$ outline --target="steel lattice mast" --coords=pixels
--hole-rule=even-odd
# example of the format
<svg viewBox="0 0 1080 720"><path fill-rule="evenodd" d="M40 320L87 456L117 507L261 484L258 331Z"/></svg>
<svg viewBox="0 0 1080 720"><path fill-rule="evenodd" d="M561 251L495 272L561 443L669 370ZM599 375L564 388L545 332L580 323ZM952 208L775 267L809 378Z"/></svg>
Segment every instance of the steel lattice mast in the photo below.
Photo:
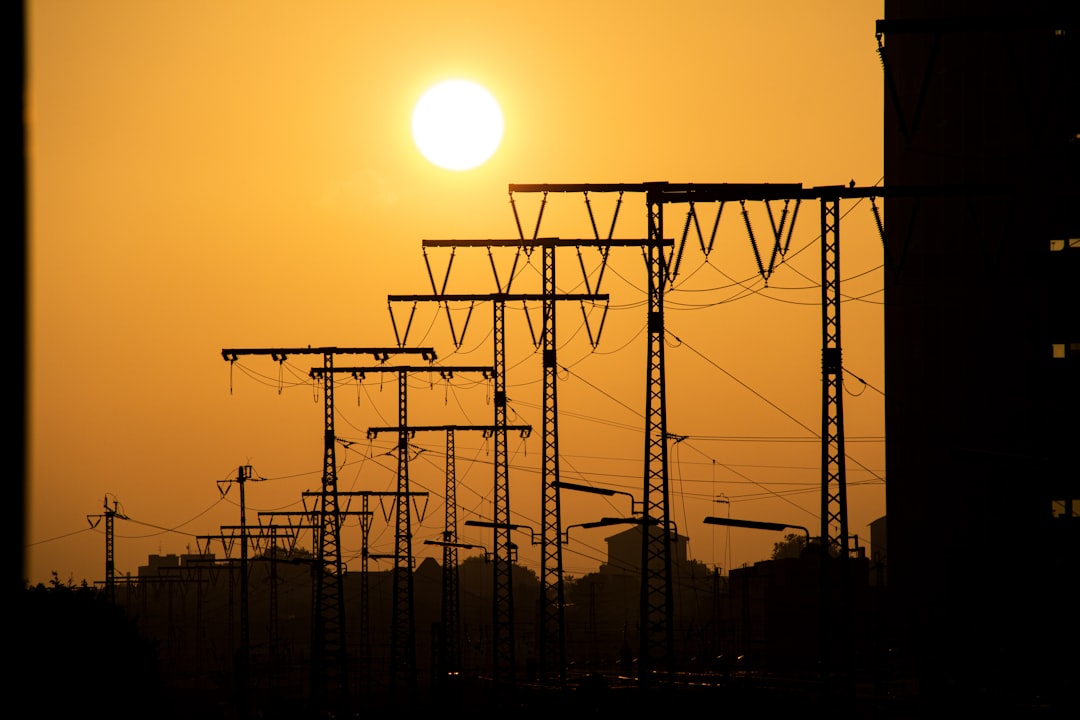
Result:
<svg viewBox="0 0 1080 720"><path fill-rule="evenodd" d="M493 631L494 654L493 677L496 688L514 685L515 655L513 626L514 612L512 585L512 544L510 540L510 493L506 426L507 422L505 366L505 300L500 299L492 302L493 313L494 405L495 445L493 509L495 526L494 530Z"/></svg>
<svg viewBox="0 0 1080 720"><path fill-rule="evenodd" d="M839 195L821 197L821 247L822 367L822 456L821 537L827 554L846 557L848 532L846 508L846 472L843 424L842 359L840 311L840 246Z"/></svg>
<svg viewBox="0 0 1080 720"><path fill-rule="evenodd" d="M512 555L509 478L506 444L505 339L505 303L511 301L552 303L556 300L607 301L608 296L596 293L565 294L555 295L552 274L550 292L534 293L505 293L496 276L500 292L492 294L456 294L437 292L430 295L389 295L389 302L466 302L472 303L488 301L493 303L495 467L494 494L494 521L493 674L496 687L513 686L515 655L513 630ZM548 440L557 433L553 413L547 406L554 397L545 381L545 420L543 512L542 557L547 564L542 572L541 611L541 648L545 662L549 653L561 658L563 638L561 611L550 609L550 602L561 596L561 554L558 522L552 520L557 512L557 489L553 484L557 477L557 462L550 457L556 445ZM543 246L553 274L555 246L576 246L583 241L553 239L524 240L517 239L446 240L423 240L424 247L511 247L526 251ZM550 386L554 383L555 358L553 335L551 352L545 353L545 374L549 363L552 371ZM545 652L546 641L558 643L554 653L549 649ZM548 317L545 313L543 334L547 337ZM542 678L548 669L542 661L540 669ZM554 497L555 513L550 507ZM450 268L442 286L446 286Z"/></svg>
<svg viewBox="0 0 1080 720"><path fill-rule="evenodd" d="M457 529L455 434L461 431L478 431L491 438L500 429L494 425L451 425L414 425L408 427L409 436L424 432L444 432L446 436L446 471L444 529L441 542L434 543L442 546L443 550L441 619L443 629L442 642L440 646L439 668L444 676L451 676L460 671L460 623L458 573L458 548L471 546L459 543ZM466 370L479 370L490 377L493 368L439 368L446 372L446 377L455 372ZM528 437L532 428L527 425L506 425L504 429L519 431L523 437ZM368 429L369 436L373 437L382 432L397 432L397 427L373 427Z"/></svg>
<svg viewBox="0 0 1080 720"><path fill-rule="evenodd" d="M665 368L664 361L664 321L663 310L666 263L661 241L663 237L663 202L651 195L647 198L649 243L646 247L648 308L647 326L645 465L644 472L642 534L642 579L640 591L640 626L642 650L640 660L639 684L644 687L652 683L654 673L671 673L674 669L673 601L668 475Z"/></svg>
<svg viewBox="0 0 1080 720"><path fill-rule="evenodd" d="M543 437L541 577L539 658L541 690L547 686L547 680L554 664L558 686L562 687L566 681L563 564L561 533L560 493L556 481L560 478L559 468L557 386L555 247L550 243L542 247L543 311L542 341L543 347L543 400L542 433Z"/></svg>
<svg viewBox="0 0 1080 720"><path fill-rule="evenodd" d="M645 246L648 278L648 333L644 486L642 502L642 581L640 591L640 628L642 649L639 659L639 682L648 685L657 669L669 669L673 646L672 619L670 544L667 498L666 406L665 397L663 343L663 289L666 281L663 228L663 201L650 195L648 199L649 218L647 239L631 242L637 247ZM636 185L510 185L510 192L582 192L588 201L588 192L630 192L649 189L654 184ZM596 239L591 243L607 248L619 243ZM594 217L589 205L590 221Z"/></svg>
<svg viewBox="0 0 1080 720"><path fill-rule="evenodd" d="M444 491L445 500L444 505L443 556L441 596L441 617L442 639L439 659L440 681L460 674L462 660L460 640L461 627L460 616L460 600L457 538L456 463L456 440L454 428L447 428L445 439L446 471Z"/></svg>
<svg viewBox="0 0 1080 720"><path fill-rule="evenodd" d="M801 197L819 199L820 205L822 346L821 515L821 654L823 690L827 701L850 697L854 691L852 673L852 631L851 556L854 550L850 545L846 492L846 459L843 402L843 368L841 334L841 284L840 265L841 199L936 196L969 193L982 194L1001 190L988 186L970 186L962 188L943 186L856 187L850 185L814 187L804 191ZM884 244L884 228L876 206L872 203L875 222Z"/></svg>
<svg viewBox="0 0 1080 720"><path fill-rule="evenodd" d="M416 664L413 565L410 490L408 470L409 465L406 372L398 371L398 395L397 490L398 496L395 503L395 529L393 584L393 618L391 642L391 693L396 689L398 676L403 673L407 689L411 692L415 690Z"/></svg>
<svg viewBox="0 0 1080 720"><path fill-rule="evenodd" d="M105 594L109 603L115 603L115 518L128 519L119 510L119 502L114 499L113 506L109 507L109 500L107 495L104 499L104 513L97 515L88 515L87 519L93 529L104 516L105 522L106 547L105 564Z"/></svg>
<svg viewBox="0 0 1080 720"><path fill-rule="evenodd" d="M369 540L373 517L373 513L370 509L370 497L392 497L396 502L399 497L398 491L338 491L339 498L361 497L361 509L357 511L349 510L350 501L346 501L346 510L342 511L343 515L358 515L362 534L361 557L360 618L360 628L359 632L361 677L358 683L362 690L371 690L371 671L372 667L370 648L371 639L370 624L370 592L369 559L374 556L369 553ZM412 495L426 495L426 493L412 493Z"/></svg>
<svg viewBox="0 0 1080 720"><path fill-rule="evenodd" d="M395 542L393 580L393 617L391 641L391 691L395 692L401 685L400 680L404 679L404 687L411 693L416 687L416 649L413 580L413 566L410 496L422 493L412 493L409 488L408 457L409 441L414 431L408 424L407 403L407 377L410 372L438 372L447 379L456 372L480 372L489 377L493 368L480 366L399 366L395 367L341 367L336 372L349 373L361 380L367 373L392 372L398 374L398 426L391 428L369 428L369 437L374 437L381 431L392 431L398 434L397 451L397 497L395 505Z"/></svg>
<svg viewBox="0 0 1080 720"><path fill-rule="evenodd" d="M295 549L299 530L314 530L314 525L290 521L283 525L271 523L263 524L263 518L284 517L294 517L309 518L309 513L278 511L259 511L259 532L269 531L270 590L269 654L271 662L276 666L279 659L279 601L278 597L279 583L278 569L279 557L279 539L287 538L289 551Z"/></svg>
<svg viewBox="0 0 1080 720"><path fill-rule="evenodd" d="M833 697L847 697L848 693L851 610L849 544L846 493L846 461L843 414L843 375L840 314L840 188L821 188L820 192L822 351L822 399L821 462L822 484L820 520L821 592L821 633L822 693L826 701Z"/></svg>
<svg viewBox="0 0 1080 720"><path fill-rule="evenodd" d="M230 580L230 616L232 611L232 570L234 566L238 568L240 580L240 610L239 645L237 649L235 687L238 694L238 714L244 717L252 715L252 687L250 623L250 595L248 587L251 572L249 554L250 543L270 538L276 542L277 532L282 526L264 525L252 526L246 523L246 514L242 510L240 525L220 525L220 534L196 536L196 542L201 555L209 555L213 540L220 541L228 563ZM277 588L272 582L270 592L270 625L271 649L276 651L276 624ZM245 483L254 479L251 466L241 466L236 480L219 481L219 487L227 483L238 483L242 489ZM240 558L238 562L231 560L232 547L238 540L240 547ZM277 661L272 651L269 659L271 663ZM288 529L295 531L299 527L293 526ZM241 508L245 502L241 499Z"/></svg>
<svg viewBox="0 0 1080 720"><path fill-rule="evenodd" d="M324 428L322 490L317 508L315 574L313 586L311 692L318 716L347 714L349 689L343 582L343 566L340 551L340 516L338 508L333 392L333 358L339 355L373 355L380 363L397 354L420 354L431 361L436 356L431 348L390 348L384 347L348 348L310 347L302 348L222 349L222 357L232 364L245 355L268 355L281 364L291 355L319 355L323 356Z"/></svg>
<svg viewBox="0 0 1080 720"><path fill-rule="evenodd" d="M874 187L832 186L805 188L798 184L678 184L661 182L637 184L511 184L509 192L573 192L587 195L594 192L645 192L650 239L660 239L663 231L663 204L690 204L687 228L694 217L694 203L721 203L737 201L744 205L744 219L762 276L767 281L775 259L787 251L800 201L819 200L821 213L822 411L821 430L821 523L822 575L821 658L826 690L834 683L830 676L846 676L850 671L850 624L851 602L849 574L850 543L847 520L846 473L842 393L843 375L840 310L840 199L935 195L957 191L941 186ZM666 533L654 532L652 524L667 521L667 459L659 443L666 438L663 392L664 372L663 345L663 286L677 270L683 249L680 245L668 264L662 253L649 253L649 330L645 492L646 524L643 534L642 627L641 666L663 672L663 657L670 657L670 547ZM771 201L784 201L784 212L778 225L773 223L774 243L767 267L761 258L745 208L745 202L764 202L773 222ZM707 242L697 230L706 254L712 247L717 227ZM793 215L787 219L788 201L796 201ZM882 222L874 206L875 220L883 236ZM662 638L661 625L666 624L667 638ZM790 221L784 238L785 218Z"/></svg>
<svg viewBox="0 0 1080 720"><path fill-rule="evenodd" d="M663 306L664 286L671 278L671 269L663 250L663 206L670 203L724 202L730 200L766 200L802 197L802 186L797 184L676 184L658 182L633 184L510 184L509 193L579 193L585 196L588 207L588 193L646 193L648 239L645 244L648 281L648 318L645 459L643 491L641 613L640 622L641 646L639 682L643 687L651 685L654 676L670 680L674 670L673 605L671 582L671 527L668 506L668 478ZM681 246L671 265L677 266L682 250ZM594 218L589 205L589 219Z"/></svg>
<svg viewBox="0 0 1080 720"><path fill-rule="evenodd" d="M240 534L241 547L240 570L241 579L240 590L241 599L240 604L240 650L237 664L239 707L241 717L247 717L250 713L250 673L251 651L250 645L249 582L248 545L248 530L246 520L246 507L245 492L246 482L253 479L253 470L251 465L240 465L235 480L219 481L219 487L224 483L235 483L239 486L240 500L239 504L240 514L240 524L237 528Z"/></svg>
<svg viewBox="0 0 1080 720"><path fill-rule="evenodd" d="M115 538L114 531L117 512L115 507L110 509L106 500L105 507L106 537L106 578L105 583L106 597L110 603L115 603Z"/></svg>

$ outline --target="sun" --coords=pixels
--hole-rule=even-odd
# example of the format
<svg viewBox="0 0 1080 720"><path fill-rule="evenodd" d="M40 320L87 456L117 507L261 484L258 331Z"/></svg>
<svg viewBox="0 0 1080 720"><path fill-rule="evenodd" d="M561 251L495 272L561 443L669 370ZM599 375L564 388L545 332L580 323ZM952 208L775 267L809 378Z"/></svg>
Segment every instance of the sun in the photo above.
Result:
<svg viewBox="0 0 1080 720"><path fill-rule="evenodd" d="M473 82L460 79L452 79L440 83L427 90L416 103L412 116L412 132L415 144L422 155L434 165L453 171L469 170L486 162L495 152L501 143L504 125L502 112L497 101L485 88Z"/></svg>

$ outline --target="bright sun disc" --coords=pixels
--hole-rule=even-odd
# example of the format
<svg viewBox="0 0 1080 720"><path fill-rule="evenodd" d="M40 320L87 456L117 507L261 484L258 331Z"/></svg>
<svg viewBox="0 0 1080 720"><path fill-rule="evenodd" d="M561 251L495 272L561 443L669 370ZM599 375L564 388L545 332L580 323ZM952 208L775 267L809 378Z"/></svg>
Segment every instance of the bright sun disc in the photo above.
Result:
<svg viewBox="0 0 1080 720"><path fill-rule="evenodd" d="M415 144L423 156L435 165L450 170L459 171L474 168L488 160L499 146L503 133L503 116L497 101L486 89L472 82L463 80L449 80L431 87L417 102L412 115L412 131Z"/></svg>

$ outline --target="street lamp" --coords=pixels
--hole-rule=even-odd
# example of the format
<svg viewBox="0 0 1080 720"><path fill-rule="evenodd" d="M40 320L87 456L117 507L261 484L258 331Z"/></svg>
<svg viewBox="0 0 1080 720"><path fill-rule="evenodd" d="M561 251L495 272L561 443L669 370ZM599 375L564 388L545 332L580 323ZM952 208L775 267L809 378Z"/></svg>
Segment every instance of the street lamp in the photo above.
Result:
<svg viewBox="0 0 1080 720"><path fill-rule="evenodd" d="M503 528L510 530L527 530L530 534L530 541L532 545L540 544L536 537L536 533L534 529L529 526L510 523L497 523L489 521L471 520L464 521L465 526L490 528L494 529ZM509 542L510 562L516 562L517 558L517 545L511 542Z"/></svg>
<svg viewBox="0 0 1080 720"><path fill-rule="evenodd" d="M423 544L436 546L456 548L470 550L480 550L483 554L485 562L490 562L489 551L483 546L475 544L434 540L428 539L423 541Z"/></svg>
<svg viewBox="0 0 1080 720"><path fill-rule="evenodd" d="M534 529L529 526L525 525L509 523L497 523L489 521L473 520L465 520L464 526L481 527L496 529L501 527L511 530L527 530L530 534L531 544L539 544L536 539L536 533Z"/></svg>
<svg viewBox="0 0 1080 720"><path fill-rule="evenodd" d="M730 575L731 561L731 544L730 527L725 531L724 548L724 568ZM725 493L721 493L714 499L714 503L726 505L726 517L731 518L731 500Z"/></svg>
<svg viewBox="0 0 1080 720"><path fill-rule="evenodd" d="M714 517L706 517L703 521L707 524L711 524L724 526L775 531L782 531L786 529L794 529L801 530L806 536L806 542L808 547L810 537L808 529L803 526L772 522L726 518Z"/></svg>
<svg viewBox="0 0 1080 720"><path fill-rule="evenodd" d="M639 514L643 513L643 509L631 493L604 488L599 488L560 480L556 480L551 485L556 488L571 490L607 496L612 496L618 494L630 497L631 503L631 514Z"/></svg>
<svg viewBox="0 0 1080 720"><path fill-rule="evenodd" d="M566 528L563 534L563 544L569 544L569 532L571 528L578 527L589 529L590 528L602 527L623 524L642 524L642 518L628 518L606 517L599 520L571 525Z"/></svg>

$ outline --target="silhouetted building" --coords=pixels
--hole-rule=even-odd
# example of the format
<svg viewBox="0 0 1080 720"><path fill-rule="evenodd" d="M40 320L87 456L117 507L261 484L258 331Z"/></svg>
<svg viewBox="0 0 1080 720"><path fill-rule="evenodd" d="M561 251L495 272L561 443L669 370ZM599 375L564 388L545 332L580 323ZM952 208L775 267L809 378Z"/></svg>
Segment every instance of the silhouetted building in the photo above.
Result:
<svg viewBox="0 0 1080 720"><path fill-rule="evenodd" d="M870 570L869 581L871 585L883 587L887 585L888 573L887 575L888 560L887 537L887 515L882 517L870 523Z"/></svg>
<svg viewBox="0 0 1080 720"><path fill-rule="evenodd" d="M605 538L608 555L597 571L568 582L565 626L568 666L572 673L598 672L610 676L635 675L639 640L642 534L641 525L634 525L628 529ZM720 633L717 624L717 597L724 583L717 572L709 570L704 564L687 558L687 537L676 534L672 537L671 556L675 658L680 669L697 668L718 653Z"/></svg>
<svg viewBox="0 0 1080 720"><path fill-rule="evenodd" d="M640 574L642 558L642 534L640 525L635 525L626 530L605 538L607 546L607 561L600 566L599 571L603 573L623 573ZM687 564L687 537L676 534L672 536L670 557L674 572L678 575L678 568Z"/></svg>
<svg viewBox="0 0 1080 720"><path fill-rule="evenodd" d="M884 72L885 222L885 338L888 541L888 580L897 670L911 675L918 695L932 702L950 700L1029 703L1062 696L1080 675L1077 664L1078 557L1080 314L1080 62L1076 3L1042 2L887 0L879 31Z"/></svg>
<svg viewBox="0 0 1080 720"><path fill-rule="evenodd" d="M810 677L819 672L823 633L836 634L837 628L823 626L821 607L821 560L818 545L812 545L799 556L762 561L731 571L728 591L721 606L721 616L730 630L725 639L725 654L741 658L740 667L749 670ZM851 645L852 665L860 678L873 677L879 664L880 645L877 630L877 606L869 584L869 560L864 556L852 558L848 567L851 603Z"/></svg>

